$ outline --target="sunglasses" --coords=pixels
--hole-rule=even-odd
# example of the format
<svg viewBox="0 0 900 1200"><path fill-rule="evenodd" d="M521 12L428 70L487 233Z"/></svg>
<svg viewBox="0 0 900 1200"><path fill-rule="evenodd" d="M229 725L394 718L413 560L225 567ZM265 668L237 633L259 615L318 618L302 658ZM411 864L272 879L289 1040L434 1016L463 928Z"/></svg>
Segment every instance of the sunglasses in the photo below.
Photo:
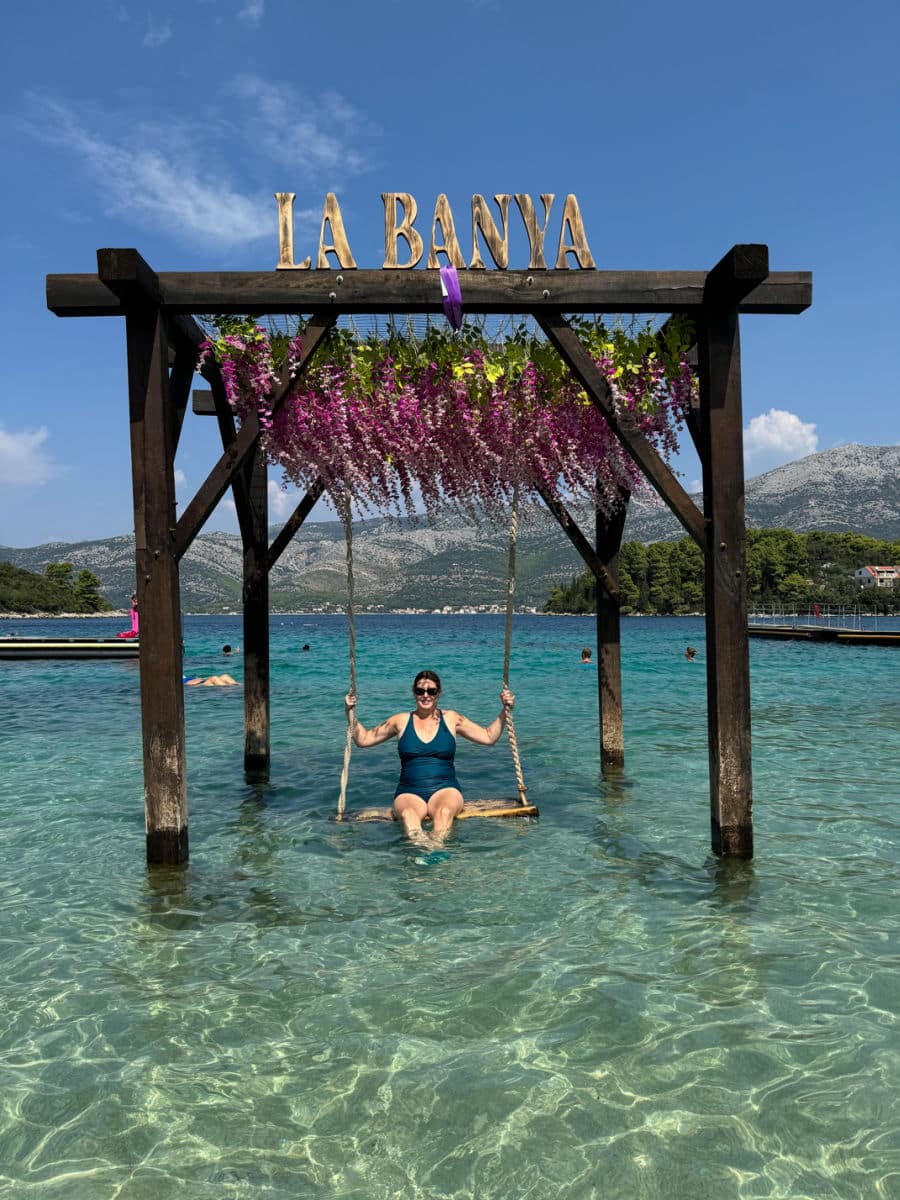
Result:
<svg viewBox="0 0 900 1200"><path fill-rule="evenodd" d="M418 686L413 689L416 696L436 696L439 690L435 687L422 687Z"/></svg>

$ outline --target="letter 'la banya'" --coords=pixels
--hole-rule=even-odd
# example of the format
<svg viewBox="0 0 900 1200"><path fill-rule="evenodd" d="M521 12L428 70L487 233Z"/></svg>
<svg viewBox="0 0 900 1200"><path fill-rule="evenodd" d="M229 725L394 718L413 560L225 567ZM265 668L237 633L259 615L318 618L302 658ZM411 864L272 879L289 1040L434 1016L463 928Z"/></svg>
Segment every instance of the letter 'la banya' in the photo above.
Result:
<svg viewBox="0 0 900 1200"><path fill-rule="evenodd" d="M424 251L424 242L415 225L418 208L411 193L387 192L383 193L385 236L384 269L409 269L418 266ZM499 213L499 227L483 195L475 194L471 202L471 254L468 269L485 269L479 242L483 242L496 268L504 270L509 268L509 211L512 194L498 194L493 197ZM323 208L315 268L330 269L333 265L328 255L334 255L341 269L356 269L336 194L328 192ZM554 267L565 270L570 266L568 255L573 255L580 269L595 269L576 196L569 194L564 201ZM440 267L439 254L459 270L467 267L457 235L453 214L447 196L440 193L434 205L427 268ZM555 194L542 194L543 218L541 223L529 194L515 194L514 198L526 232L530 250L528 269L546 269L545 244ZM279 248L278 270L303 270L312 268L311 255L295 263L293 243L293 208L295 192L274 193L278 204ZM401 238L405 244L403 262L398 259Z"/></svg>

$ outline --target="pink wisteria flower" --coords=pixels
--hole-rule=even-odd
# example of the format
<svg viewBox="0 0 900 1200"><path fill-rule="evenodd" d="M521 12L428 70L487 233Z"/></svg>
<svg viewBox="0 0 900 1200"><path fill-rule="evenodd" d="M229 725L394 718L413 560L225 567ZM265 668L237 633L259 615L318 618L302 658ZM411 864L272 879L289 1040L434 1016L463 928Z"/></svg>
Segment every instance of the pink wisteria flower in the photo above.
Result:
<svg viewBox="0 0 900 1200"><path fill-rule="evenodd" d="M219 362L229 403L240 421L257 412L269 461L282 469L286 479L303 489L320 477L340 512L348 498L357 511L412 515L416 490L430 519L448 507L480 519L504 521L515 483L526 500L542 492L567 503L583 500L609 511L620 505L620 488L633 491L644 486L640 471L623 449L599 410L544 342L489 343L485 339L441 337L430 331L425 343L392 339L351 344L345 334L326 357L298 375L285 402L273 415L271 405L276 374L272 344L265 331L248 323L246 330L210 340L201 347L201 360L213 354ZM646 336L641 344L619 335L603 342L601 332L590 346L595 363L607 380L617 418L634 426L667 460L677 450L677 435L697 384L682 350L658 355ZM296 366L302 346L302 333L287 345L287 362Z"/></svg>

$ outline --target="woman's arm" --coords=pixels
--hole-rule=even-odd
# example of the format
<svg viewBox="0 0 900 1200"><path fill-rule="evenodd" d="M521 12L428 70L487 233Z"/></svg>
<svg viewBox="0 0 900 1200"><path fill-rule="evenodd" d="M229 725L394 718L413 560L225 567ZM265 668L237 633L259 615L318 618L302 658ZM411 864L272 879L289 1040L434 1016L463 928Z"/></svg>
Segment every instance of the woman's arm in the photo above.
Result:
<svg viewBox="0 0 900 1200"><path fill-rule="evenodd" d="M502 689L500 697L503 707L499 715L488 725L483 727L473 722L461 714L456 714L455 733L463 736L474 743L484 745L494 745L499 739L506 725L507 714L513 707L515 700L514 695L507 689Z"/></svg>
<svg viewBox="0 0 900 1200"><path fill-rule="evenodd" d="M398 723L403 714L395 714L379 725L367 730L361 725L355 715L357 700L356 695L348 694L345 698L345 710L348 721L352 726L352 737L355 744L360 747L370 747L381 743L398 734Z"/></svg>

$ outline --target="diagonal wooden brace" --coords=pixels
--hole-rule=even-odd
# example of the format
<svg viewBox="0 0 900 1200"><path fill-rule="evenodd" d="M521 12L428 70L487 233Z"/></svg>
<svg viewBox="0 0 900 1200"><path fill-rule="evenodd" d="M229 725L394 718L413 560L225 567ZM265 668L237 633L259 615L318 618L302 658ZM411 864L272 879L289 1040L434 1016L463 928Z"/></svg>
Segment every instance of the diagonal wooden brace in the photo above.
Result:
<svg viewBox="0 0 900 1200"><path fill-rule="evenodd" d="M175 532L175 552L178 559L183 555L257 445L260 434L259 417L254 411L245 421L235 439L225 450L178 521ZM302 355L298 369L293 375L285 364L273 395L272 412L276 412L288 396L298 374L305 369L319 345L334 323L335 315L315 316L308 326L304 337Z"/></svg>
<svg viewBox="0 0 900 1200"><path fill-rule="evenodd" d="M704 517L660 456L640 432L626 424L615 411L608 381L563 316L538 311L536 317L545 334L586 390L589 397L603 415L616 437L690 535L705 552L707 547L706 524Z"/></svg>

